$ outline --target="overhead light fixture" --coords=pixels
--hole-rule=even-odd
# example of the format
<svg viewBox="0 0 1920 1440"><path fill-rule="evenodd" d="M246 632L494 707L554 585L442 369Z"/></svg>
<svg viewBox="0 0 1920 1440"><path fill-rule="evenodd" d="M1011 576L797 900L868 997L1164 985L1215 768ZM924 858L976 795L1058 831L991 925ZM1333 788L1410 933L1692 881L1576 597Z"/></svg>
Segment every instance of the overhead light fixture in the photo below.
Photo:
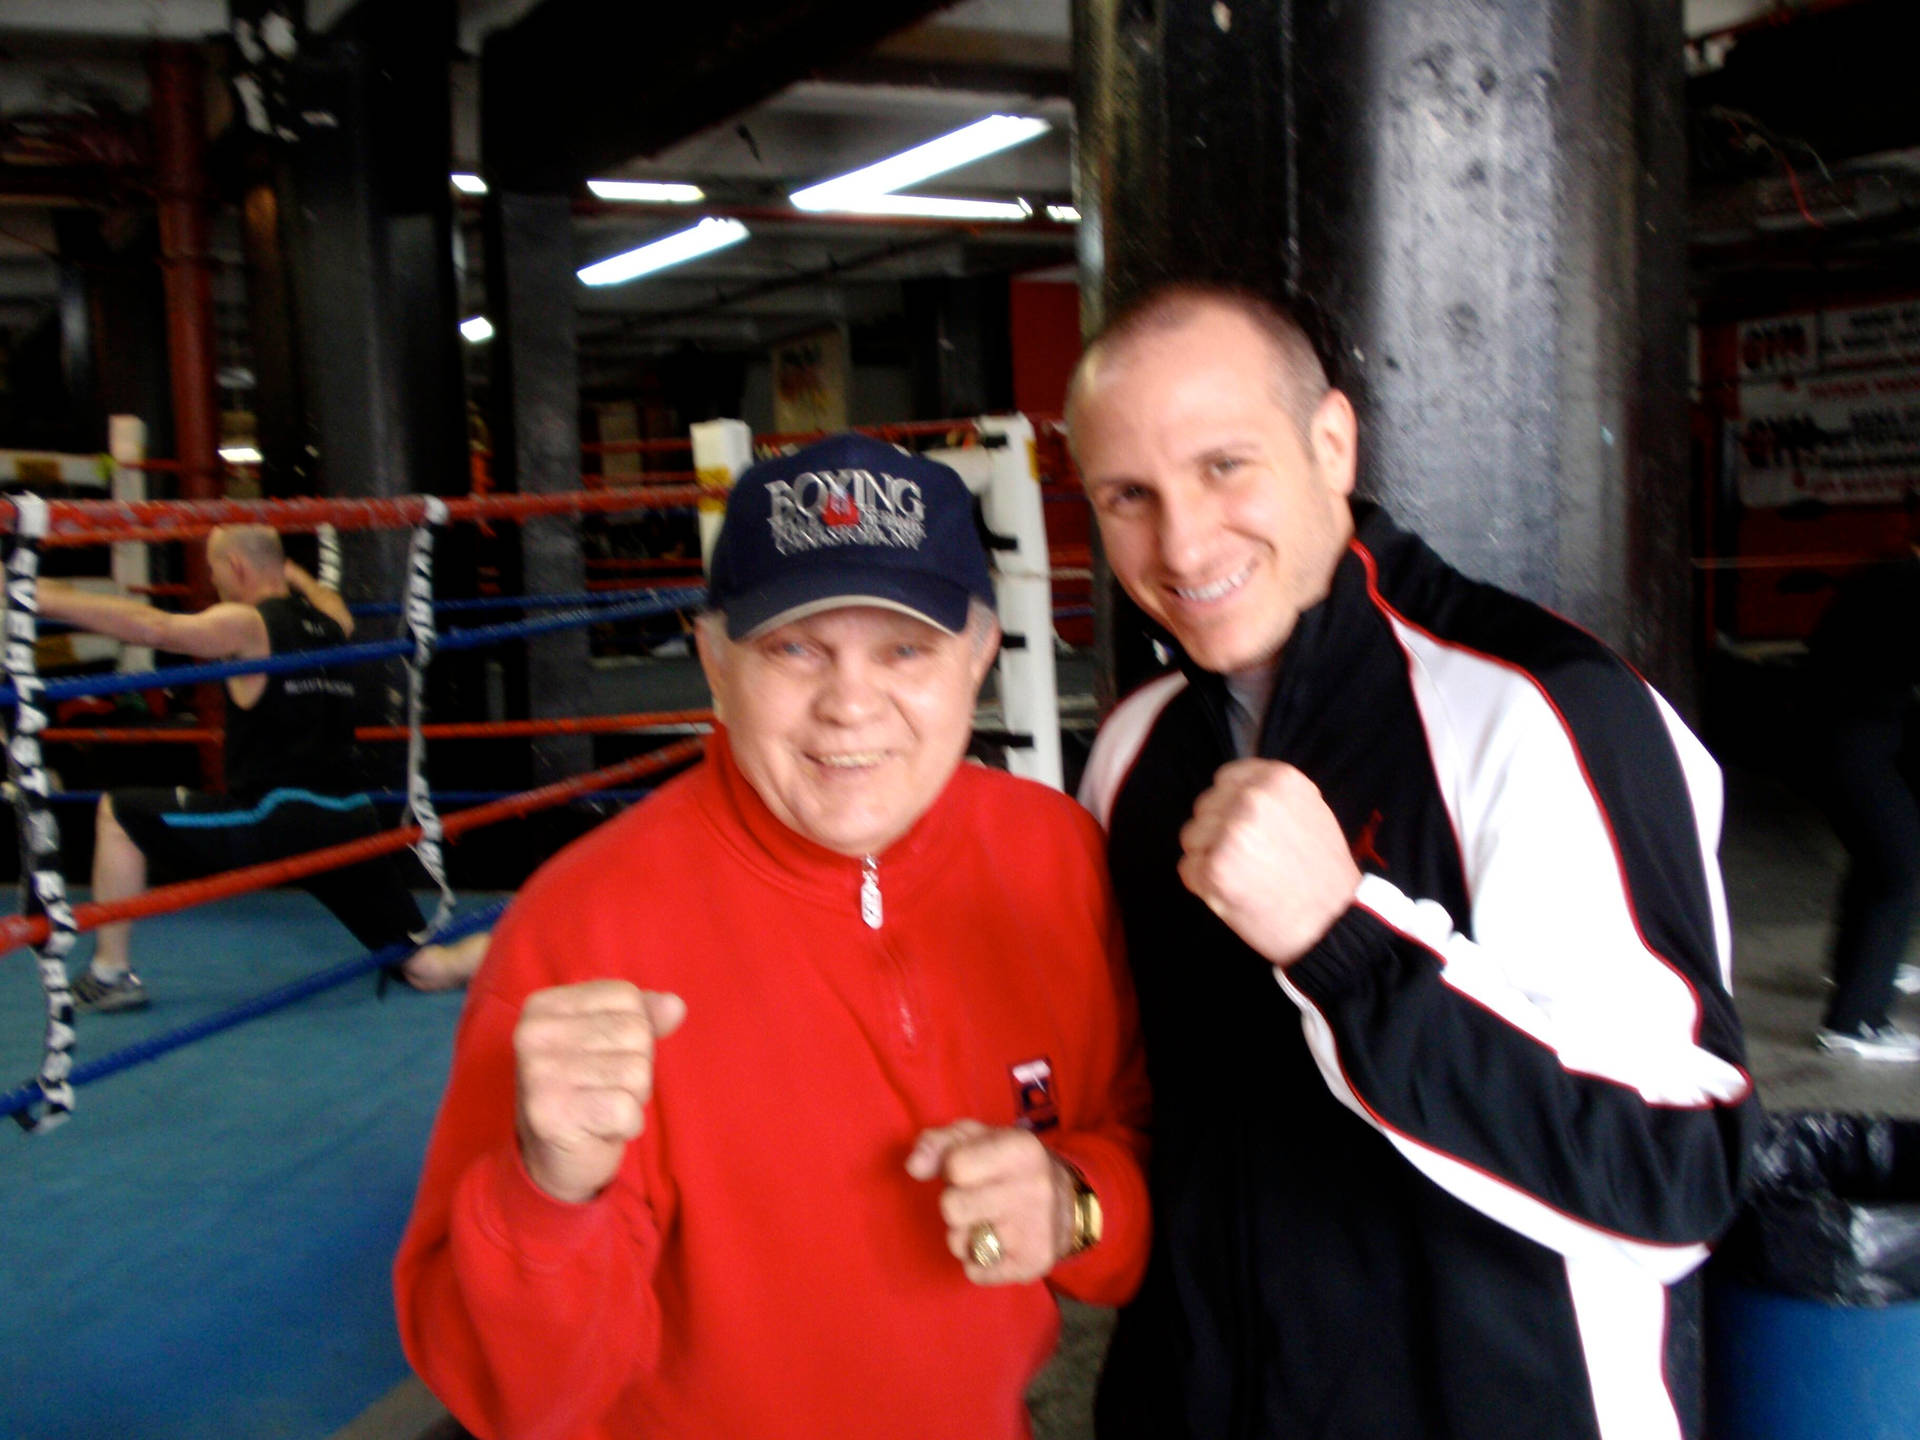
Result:
<svg viewBox="0 0 1920 1440"><path fill-rule="evenodd" d="M262 454L256 447L245 445L219 447L218 453L221 459L230 464L260 464L263 458Z"/></svg>
<svg viewBox="0 0 1920 1440"><path fill-rule="evenodd" d="M746 239L750 232L739 220L708 217L689 229L677 232L583 268L577 272L580 281L590 286L603 286L621 283L694 259Z"/></svg>
<svg viewBox="0 0 1920 1440"><path fill-rule="evenodd" d="M592 194L603 200L658 203L695 203L705 198L705 192L696 185L680 183L595 179L589 179L586 184Z"/></svg>
<svg viewBox="0 0 1920 1440"><path fill-rule="evenodd" d="M1080 223L1082 217L1077 208L1071 205L1056 205L1050 204L1045 207L1048 219L1061 223L1074 224Z"/></svg>
<svg viewBox="0 0 1920 1440"><path fill-rule="evenodd" d="M1038 118L996 114L856 171L791 193L789 200L799 209L817 211L849 208L849 201L889 193L1032 139L1051 128L1048 121Z"/></svg>
<svg viewBox="0 0 1920 1440"><path fill-rule="evenodd" d="M833 207L835 213L1004 221L1020 221L1032 217L1032 207L1024 201L1005 202L952 198L881 194L855 197Z"/></svg>
<svg viewBox="0 0 1920 1440"><path fill-rule="evenodd" d="M483 195L488 193L488 185L482 177L476 174L458 171L450 176L451 183L462 193L472 195Z"/></svg>
<svg viewBox="0 0 1920 1440"><path fill-rule="evenodd" d="M475 315L461 322L460 327L461 334L470 343L479 344L490 340L494 334L494 328L486 315Z"/></svg>

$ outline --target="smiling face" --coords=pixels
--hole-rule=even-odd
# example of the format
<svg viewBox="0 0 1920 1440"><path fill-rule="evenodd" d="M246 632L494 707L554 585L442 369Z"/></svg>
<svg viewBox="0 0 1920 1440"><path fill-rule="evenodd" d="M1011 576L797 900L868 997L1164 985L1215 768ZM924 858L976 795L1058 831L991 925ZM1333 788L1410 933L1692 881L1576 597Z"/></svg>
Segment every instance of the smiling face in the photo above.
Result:
<svg viewBox="0 0 1920 1440"><path fill-rule="evenodd" d="M966 752L978 689L993 658L997 628L983 615L969 631L954 636L910 616L870 606L852 606L814 614L739 641L728 640L721 624L703 620L696 632L701 659L737 765L772 813L792 830L848 857L877 854L905 834L936 800Z"/></svg>
<svg viewBox="0 0 1920 1440"><path fill-rule="evenodd" d="M1356 427L1351 405L1337 389L1324 392L1303 425L1285 405L1275 366L1283 363L1269 339L1251 321L1225 304L1207 300L1167 325L1144 328L1101 345L1084 361L1069 406L1070 437L1113 573L1137 604L1170 632L1198 665L1226 674L1258 669L1275 659L1303 610L1323 599L1353 527L1347 502L1355 474Z"/></svg>

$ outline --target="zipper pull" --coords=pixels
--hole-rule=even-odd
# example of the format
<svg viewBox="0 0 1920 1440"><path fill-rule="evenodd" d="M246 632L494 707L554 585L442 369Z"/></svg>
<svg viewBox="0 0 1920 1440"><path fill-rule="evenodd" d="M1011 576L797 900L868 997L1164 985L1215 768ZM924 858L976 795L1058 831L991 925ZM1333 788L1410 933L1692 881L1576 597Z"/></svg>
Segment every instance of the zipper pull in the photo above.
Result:
<svg viewBox="0 0 1920 1440"><path fill-rule="evenodd" d="M878 880L877 863L872 855L863 856L860 895L861 918L870 929L881 929L883 918L882 898Z"/></svg>

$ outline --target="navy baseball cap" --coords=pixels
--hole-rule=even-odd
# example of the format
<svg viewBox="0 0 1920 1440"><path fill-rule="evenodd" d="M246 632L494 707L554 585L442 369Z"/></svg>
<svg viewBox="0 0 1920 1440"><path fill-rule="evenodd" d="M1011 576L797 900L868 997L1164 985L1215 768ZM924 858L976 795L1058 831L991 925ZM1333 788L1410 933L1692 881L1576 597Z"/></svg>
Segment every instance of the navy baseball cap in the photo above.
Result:
<svg viewBox="0 0 1920 1440"><path fill-rule="evenodd" d="M910 614L954 635L964 630L972 598L993 605L994 595L987 557L973 515L971 495L955 470L865 435L845 432L747 468L735 481L711 559L708 603L726 616L728 635L736 640L820 611L857 605L876 606Z"/></svg>

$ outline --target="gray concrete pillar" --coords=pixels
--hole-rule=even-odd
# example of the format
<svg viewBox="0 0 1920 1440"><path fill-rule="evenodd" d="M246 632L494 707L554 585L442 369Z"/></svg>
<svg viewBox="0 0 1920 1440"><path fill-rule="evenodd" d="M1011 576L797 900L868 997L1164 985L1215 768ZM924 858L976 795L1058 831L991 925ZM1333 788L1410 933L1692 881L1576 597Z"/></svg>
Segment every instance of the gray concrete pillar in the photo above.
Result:
<svg viewBox="0 0 1920 1440"><path fill-rule="evenodd" d="M1691 697L1685 400L1683 43L1679 0L1349 0L1345 3L1075 0L1080 195L1090 315L1168 273L1205 275L1319 299L1338 381L1354 395L1363 416L1362 487L1463 570L1544 602L1607 638L1684 704Z"/></svg>

